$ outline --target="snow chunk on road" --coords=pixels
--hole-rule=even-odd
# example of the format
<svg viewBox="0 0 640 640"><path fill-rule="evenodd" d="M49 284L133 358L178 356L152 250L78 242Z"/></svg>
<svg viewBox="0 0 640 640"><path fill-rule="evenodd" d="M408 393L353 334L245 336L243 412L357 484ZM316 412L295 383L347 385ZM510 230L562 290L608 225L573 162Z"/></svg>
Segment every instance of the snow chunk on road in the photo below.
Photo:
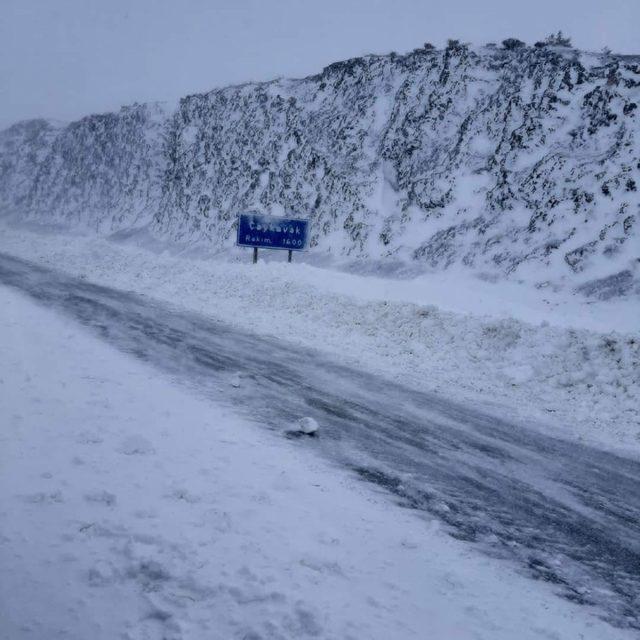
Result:
<svg viewBox="0 0 640 640"><path fill-rule="evenodd" d="M314 418L310 417L304 417L295 422L296 430L302 433L309 435L315 435L318 431L319 427L318 423Z"/></svg>

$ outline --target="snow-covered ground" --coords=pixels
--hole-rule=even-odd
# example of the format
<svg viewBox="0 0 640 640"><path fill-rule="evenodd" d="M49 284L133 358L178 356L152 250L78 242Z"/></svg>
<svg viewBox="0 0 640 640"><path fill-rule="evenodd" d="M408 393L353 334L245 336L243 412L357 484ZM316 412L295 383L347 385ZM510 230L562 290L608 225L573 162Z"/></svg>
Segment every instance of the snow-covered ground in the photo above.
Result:
<svg viewBox="0 0 640 640"><path fill-rule="evenodd" d="M472 548L447 536L433 523L391 504L387 497L289 441L185 390L140 362L115 351L76 326L4 287L0 287L0 566L0 639L5 640L41 639L96 640L307 638L395 639L413 638L494 640L520 638L602 640L632 638L632 632L614 629L596 619L590 609L554 597L552 586L517 575L507 565L476 554Z"/></svg>
<svg viewBox="0 0 640 640"><path fill-rule="evenodd" d="M226 256L181 255L161 245L116 242L91 236L21 228L1 224L0 250L103 284L137 292L216 317L253 332L274 335L291 342L323 350L346 361L414 386L490 407L563 437L573 438L632 455L640 454L640 299L633 297L597 302L553 287L541 289L511 281L490 282L459 272L394 279L351 273L304 263L286 264L278 251L270 261L251 266L248 253L242 255L243 263Z"/></svg>

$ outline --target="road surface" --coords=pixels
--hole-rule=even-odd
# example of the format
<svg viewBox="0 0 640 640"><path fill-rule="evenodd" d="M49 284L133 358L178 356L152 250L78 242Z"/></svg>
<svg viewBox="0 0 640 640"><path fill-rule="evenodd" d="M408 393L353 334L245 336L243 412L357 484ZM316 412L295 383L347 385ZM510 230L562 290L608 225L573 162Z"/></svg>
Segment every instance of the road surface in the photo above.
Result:
<svg viewBox="0 0 640 640"><path fill-rule="evenodd" d="M143 360L193 388L288 436L286 427L301 416L313 416L322 426L319 438L300 438L298 442L387 490L392 498L421 514L440 519L451 535L475 545L480 551L512 562L533 578L553 582L559 595L594 608L613 625L640 629L640 462L578 444L562 441L447 398L410 389L368 373L339 364L324 355L272 338L252 335L201 315L180 311L138 295L95 285L0 253L0 284L8 285L84 325L117 348ZM239 371L242 383L236 388L230 383Z"/></svg>

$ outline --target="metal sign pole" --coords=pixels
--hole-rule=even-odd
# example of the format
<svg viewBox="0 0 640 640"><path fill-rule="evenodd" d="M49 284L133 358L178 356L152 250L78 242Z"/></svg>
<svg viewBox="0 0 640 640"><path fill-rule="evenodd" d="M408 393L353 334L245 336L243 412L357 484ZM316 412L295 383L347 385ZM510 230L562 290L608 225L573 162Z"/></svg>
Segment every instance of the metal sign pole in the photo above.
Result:
<svg viewBox="0 0 640 640"><path fill-rule="evenodd" d="M258 260L258 247L254 247L253 250L253 264L256 264Z"/></svg>
<svg viewBox="0 0 640 640"><path fill-rule="evenodd" d="M288 250L288 263L291 263L292 261L292 250Z"/></svg>

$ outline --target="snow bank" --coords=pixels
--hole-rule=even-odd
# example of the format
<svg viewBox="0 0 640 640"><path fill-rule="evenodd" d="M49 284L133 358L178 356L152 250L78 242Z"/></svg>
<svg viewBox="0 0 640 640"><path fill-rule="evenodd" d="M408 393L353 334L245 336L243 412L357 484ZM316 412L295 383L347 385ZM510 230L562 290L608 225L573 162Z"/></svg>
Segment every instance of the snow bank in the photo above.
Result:
<svg viewBox="0 0 640 640"><path fill-rule="evenodd" d="M228 412L173 386L170 381L15 293L0 287L0 505L0 637L15 640L61 637L70 640L243 638L249 640L320 638L503 640L544 638L598 640L630 640L632 633L612 628L595 618L590 610L552 596L552 586L515 575L505 564L475 555L469 547L439 531L437 525L389 503L388 499L280 436L239 420ZM122 261L113 273L122 276Z"/></svg>
<svg viewBox="0 0 640 640"><path fill-rule="evenodd" d="M275 262L252 264L181 257L90 237L38 233L4 226L0 249L107 285L138 292L228 321L239 327L326 351L350 364L365 367L409 385L498 408L501 413L563 437L574 438L630 454L640 454L640 334L637 329L640 306L639 298L588 304L582 297L507 285L466 279L454 273L439 281L422 276L410 282L355 275L306 265Z"/></svg>

